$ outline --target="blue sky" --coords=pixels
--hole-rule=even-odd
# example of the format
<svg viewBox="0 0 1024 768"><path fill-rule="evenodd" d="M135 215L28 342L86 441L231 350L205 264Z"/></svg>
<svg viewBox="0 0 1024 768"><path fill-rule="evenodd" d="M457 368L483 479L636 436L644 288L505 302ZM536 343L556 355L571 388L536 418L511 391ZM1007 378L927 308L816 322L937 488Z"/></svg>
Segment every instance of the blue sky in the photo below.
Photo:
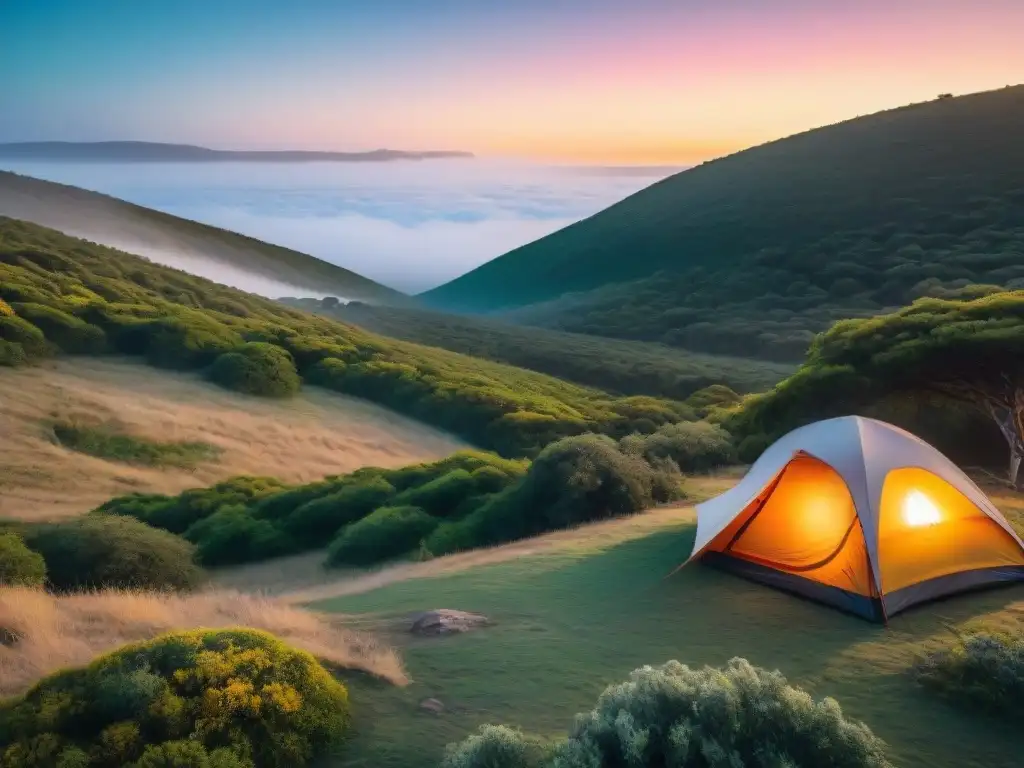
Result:
<svg viewBox="0 0 1024 768"><path fill-rule="evenodd" d="M963 92L999 87L1023 78L1024 3L1019 0L827 0L356 0L279 2L231 0L0 0L0 141L144 139L230 147L360 149L388 146L400 148L463 148L485 153L640 162L692 162L835 120L934 96L939 91Z"/></svg>

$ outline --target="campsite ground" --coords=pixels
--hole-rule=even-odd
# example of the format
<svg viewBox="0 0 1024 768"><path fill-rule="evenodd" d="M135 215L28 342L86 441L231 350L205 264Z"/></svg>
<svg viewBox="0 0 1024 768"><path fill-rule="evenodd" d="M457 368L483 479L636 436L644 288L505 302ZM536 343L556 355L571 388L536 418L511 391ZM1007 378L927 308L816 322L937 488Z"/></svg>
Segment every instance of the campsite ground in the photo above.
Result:
<svg viewBox="0 0 1024 768"><path fill-rule="evenodd" d="M985 591L929 605L895 617L888 629L697 565L668 576L690 550L694 528L693 507L677 507L552 535L494 550L390 568L370 574L352 574L314 586L312 570L303 586L285 597L348 617L347 625L381 634L400 648L414 683L401 689L353 675L350 679L358 734L335 765L379 768L436 765L446 743L457 741L484 722L510 723L543 734L565 733L575 713L590 707L606 684L624 679L633 668L675 659L690 665L721 665L736 655L781 672L816 696L835 696L850 715L863 720L890 744L894 764L904 767L1008 768L1019 764L1020 732L954 708L918 688L907 673L920 651L949 637L948 626L976 622L1024 626L1024 587ZM466 635L434 639L413 639L407 632L409 615L418 610L444 607L485 613L495 625ZM987 488L1019 528L1024 521L1024 498ZM695 497L705 497L733 482L730 475L690 484ZM441 699L446 710L438 716L419 708L419 702L430 697Z"/></svg>

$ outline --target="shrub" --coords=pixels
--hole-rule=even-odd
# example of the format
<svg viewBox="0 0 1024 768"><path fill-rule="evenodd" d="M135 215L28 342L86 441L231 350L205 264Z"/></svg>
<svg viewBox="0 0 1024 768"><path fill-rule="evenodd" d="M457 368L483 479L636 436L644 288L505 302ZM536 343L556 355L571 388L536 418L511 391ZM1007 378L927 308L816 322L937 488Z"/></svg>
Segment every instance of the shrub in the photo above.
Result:
<svg viewBox="0 0 1024 768"><path fill-rule="evenodd" d="M435 556L461 549L491 545L601 519L632 513L681 496L681 479L674 467L656 469L641 456L624 454L611 438L591 434L561 440L547 447L537 458L521 481L491 496L461 521L441 528L425 542L427 547Z"/></svg>
<svg viewBox="0 0 1024 768"><path fill-rule="evenodd" d="M28 548L20 537L13 533L6 533L0 532L0 586L18 585L23 586L39 586L44 583L46 576L46 565L42 556Z"/></svg>
<svg viewBox="0 0 1024 768"><path fill-rule="evenodd" d="M0 315L0 341L18 345L27 356L38 356L48 354L49 348L45 336L41 330L29 322L15 315L11 316Z"/></svg>
<svg viewBox="0 0 1024 768"><path fill-rule="evenodd" d="M292 357L284 348L263 342L249 342L216 358L209 372L209 379L227 388L253 395L280 397L292 395L300 389L300 380Z"/></svg>
<svg viewBox="0 0 1024 768"><path fill-rule="evenodd" d="M111 499L92 512L98 514L113 514L133 517L149 525L177 534L182 534L197 521L210 516L221 508L240 504L249 505L274 494L286 487L276 479L246 476L240 476L222 482L208 488L189 489L176 497L154 494L129 494Z"/></svg>
<svg viewBox="0 0 1024 768"><path fill-rule="evenodd" d="M8 303L1 298L0 299L0 317L9 317L15 315L14 311Z"/></svg>
<svg viewBox="0 0 1024 768"><path fill-rule="evenodd" d="M134 328L137 338L144 339L146 356L150 364L160 367L186 370L205 366L213 362L219 355L229 352L243 344L242 338L235 332L207 316L194 311L180 310L174 317L142 323L127 321L125 330ZM131 336L120 342L125 344Z"/></svg>
<svg viewBox="0 0 1024 768"><path fill-rule="evenodd" d="M649 463L667 459L672 461L684 472L705 472L736 461L736 453L730 434L720 426L703 421L695 422L682 422L661 427L653 434L641 437L636 435L624 439L621 444L625 452L641 454Z"/></svg>
<svg viewBox="0 0 1024 768"><path fill-rule="evenodd" d="M743 659L732 659L725 669L691 669L673 660L658 668L646 667L634 671L627 682L607 687L592 711L578 716L567 738L555 747L552 759L538 759L526 750L528 740L507 729L485 730L449 750L445 768L532 768L541 764L553 768L600 768L607 766L706 768L721 766L750 766L754 768L892 768L884 753L885 746L865 724L847 719L834 699L815 701L805 692L789 685L781 673L755 668Z"/></svg>
<svg viewBox="0 0 1024 768"><path fill-rule="evenodd" d="M15 305L18 315L39 328L47 338L65 352L93 354L101 352L106 348L106 335L102 329L83 320L54 307L36 303L20 303Z"/></svg>
<svg viewBox="0 0 1024 768"><path fill-rule="evenodd" d="M726 385L720 384L714 384L692 393L684 402L695 410L702 415L717 407L733 406L741 401L741 396Z"/></svg>
<svg viewBox="0 0 1024 768"><path fill-rule="evenodd" d="M88 515L70 521L29 526L25 530L26 544L45 559L49 586L59 590L108 587L129 587L163 589L189 589L199 585L203 573L195 563L193 546L183 539L130 518L108 515Z"/></svg>
<svg viewBox="0 0 1024 768"><path fill-rule="evenodd" d="M0 339L0 366L9 367L14 367L22 365L28 361L28 357L23 346L20 343L7 341Z"/></svg>
<svg viewBox="0 0 1024 768"><path fill-rule="evenodd" d="M963 707L980 709L991 714L1016 722L1024 715L1024 634L975 632L958 636L954 643L927 656L915 668L916 679L924 685Z"/></svg>
<svg viewBox="0 0 1024 768"><path fill-rule="evenodd" d="M461 503L467 498L476 494L478 486L475 476L464 469L455 469L422 485L411 488L399 495L395 500L396 505L407 505L419 507L432 515L444 517L452 515Z"/></svg>
<svg viewBox="0 0 1024 768"><path fill-rule="evenodd" d="M291 648L267 633L251 630L197 631L168 634L147 642L127 646L97 659L86 667L69 670L47 677L22 696L0 702L0 765L22 768L85 766L92 768L151 768L177 766L196 768L282 768L306 764L339 743L349 728L348 692L310 654Z"/></svg>
<svg viewBox="0 0 1024 768"><path fill-rule="evenodd" d="M283 526L296 540L312 546L330 539L342 528L363 518L389 502L395 495L395 488L381 476L372 476L361 482L344 486L340 490L305 503L284 519Z"/></svg>
<svg viewBox="0 0 1024 768"><path fill-rule="evenodd" d="M772 441L769 436L762 433L749 434L741 440L737 449L737 457L741 462L748 463L752 463L757 460L764 451L770 446Z"/></svg>
<svg viewBox="0 0 1024 768"><path fill-rule="evenodd" d="M332 542L328 551L327 564L331 566L352 565L366 565L405 554L411 551L425 539L437 525L437 520L419 508L407 507L382 507L361 520L344 528Z"/></svg>
<svg viewBox="0 0 1024 768"><path fill-rule="evenodd" d="M551 750L537 739L524 735L521 731L499 725L483 725L478 732L458 744L449 745L441 768L541 768L549 764Z"/></svg>
<svg viewBox="0 0 1024 768"><path fill-rule="evenodd" d="M190 526L184 534L184 538L196 545L196 554L200 563L209 566L234 564L267 559L288 553L294 549L291 540L268 520L253 518L242 504L224 507Z"/></svg>

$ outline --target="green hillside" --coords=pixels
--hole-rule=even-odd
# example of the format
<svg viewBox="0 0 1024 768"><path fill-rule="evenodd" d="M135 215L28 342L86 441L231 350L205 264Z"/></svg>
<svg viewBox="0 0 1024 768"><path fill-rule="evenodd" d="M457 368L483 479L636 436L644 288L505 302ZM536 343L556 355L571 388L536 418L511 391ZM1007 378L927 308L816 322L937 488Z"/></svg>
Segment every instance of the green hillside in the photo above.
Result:
<svg viewBox="0 0 1024 768"><path fill-rule="evenodd" d="M228 388L257 395L287 396L306 383L370 400L509 456L533 456L552 440L589 431L620 437L636 431L652 433L659 425L695 416L692 408L676 401L647 397L619 397L527 370L438 349L381 337L334 319L310 314L115 250L69 237L36 225L0 217L0 366L22 364L50 354L130 355L159 368L195 371Z"/></svg>
<svg viewBox="0 0 1024 768"><path fill-rule="evenodd" d="M433 306L468 312L510 311L509 319L576 332L660 342L701 351L788 360L800 360L813 334L840 318L872 314L926 294L936 295L972 282L1024 286L1024 106L1024 85L995 91L913 105L825 127L709 162L661 181L594 216L501 257L423 296Z"/></svg>
<svg viewBox="0 0 1024 768"><path fill-rule="evenodd" d="M0 215L28 221L96 242L123 248L146 255L152 250L223 265L260 277L319 292L372 301L402 302L407 300L404 295L351 271L306 254L222 229L160 212L99 193L7 172L0 170Z"/></svg>
<svg viewBox="0 0 1024 768"><path fill-rule="evenodd" d="M716 384L723 384L740 393L759 391L769 388L791 373L794 366L755 360L699 354L662 345L634 341L614 340L512 324L485 317L471 317L412 308L351 303L334 305L313 299L286 299L286 303L315 312L330 314L382 335L436 347L529 369L581 384L625 395L641 395L685 399L698 390Z"/></svg>

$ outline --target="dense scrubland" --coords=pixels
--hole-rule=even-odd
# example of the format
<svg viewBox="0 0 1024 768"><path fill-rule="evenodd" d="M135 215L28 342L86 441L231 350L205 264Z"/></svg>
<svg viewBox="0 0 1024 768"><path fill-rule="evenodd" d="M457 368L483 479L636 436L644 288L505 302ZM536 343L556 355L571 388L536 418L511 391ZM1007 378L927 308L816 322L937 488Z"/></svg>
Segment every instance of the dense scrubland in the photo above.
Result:
<svg viewBox="0 0 1024 768"><path fill-rule="evenodd" d="M642 396L620 397L507 365L379 337L333 319L318 317L111 249L76 240L28 223L0 218L0 328L0 365L18 365L55 352L92 355L114 352L141 358L155 367L204 371L216 382L251 394L285 396L295 392L303 381L377 402L508 456L533 456L549 443L567 435L597 432L619 437L695 415L690 408L676 401Z"/></svg>
<svg viewBox="0 0 1024 768"><path fill-rule="evenodd" d="M909 106L814 130L706 163L663 180L592 217L507 254L423 296L435 307L476 312L509 311L508 319L574 332L663 343L710 353L800 361L814 335L841 318L872 315L924 296L943 296L972 283L1024 288L1024 149L1015 137L1024 129L1024 86Z"/></svg>
<svg viewBox="0 0 1024 768"><path fill-rule="evenodd" d="M633 513L683 496L685 484L679 469L707 471L734 461L735 453L728 433L716 426L702 422L673 425L648 436L632 435L619 442L597 435L566 438L547 447L532 463L508 460L480 452L460 452L440 461L393 470L367 468L312 484L290 487L269 478L242 477L205 489L190 490L176 497L136 494L115 498L93 511L92 522L125 515L194 543L199 563L209 566L258 561L328 545L327 566L364 566L401 557L431 557L501 543L609 517Z"/></svg>
<svg viewBox="0 0 1024 768"><path fill-rule="evenodd" d="M342 304L329 299L285 299L286 303L314 312L330 314L380 334L537 371L580 384L624 395L647 395L684 401L698 391L713 385L724 385L739 393L757 392L768 388L793 371L790 365L734 357L703 355L660 344L618 340L512 324L485 317L468 317L414 308L402 308L353 302Z"/></svg>

